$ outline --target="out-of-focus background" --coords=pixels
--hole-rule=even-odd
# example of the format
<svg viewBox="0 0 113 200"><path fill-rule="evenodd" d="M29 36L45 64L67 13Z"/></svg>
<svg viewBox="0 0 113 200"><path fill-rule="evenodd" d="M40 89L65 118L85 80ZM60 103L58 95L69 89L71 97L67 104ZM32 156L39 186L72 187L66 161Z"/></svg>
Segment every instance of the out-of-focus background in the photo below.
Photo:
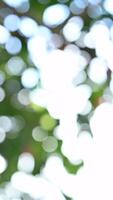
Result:
<svg viewBox="0 0 113 200"><path fill-rule="evenodd" d="M42 178L41 174L44 168L47 175L53 173L58 187L57 175L60 171L58 167L62 165L62 170L70 176L76 174L84 164L84 158L78 156L76 149L76 138L82 135L87 134L89 138L93 135L90 124L90 120L96 108L102 103L107 101L112 103L113 83L113 62L112 58L113 42L113 2L110 0L1 0L0 3L0 200L22 200L39 199L52 200L75 199L73 190L68 192L67 186L62 189L61 195L52 197L45 195L47 188L41 180L37 183L42 191L40 184L44 187L42 192L36 193L33 191L29 192L29 188L24 188L23 185L28 184L29 180L22 185L25 178L25 174L31 174L35 177ZM20 173L20 185L17 185L15 190L12 176L17 172L23 173L23 181ZM63 177L63 171L59 176ZM82 149L84 144L80 143ZM95 127L99 124L95 122ZM24 189L19 189L21 185ZM47 165L49 167L43 168Z"/></svg>

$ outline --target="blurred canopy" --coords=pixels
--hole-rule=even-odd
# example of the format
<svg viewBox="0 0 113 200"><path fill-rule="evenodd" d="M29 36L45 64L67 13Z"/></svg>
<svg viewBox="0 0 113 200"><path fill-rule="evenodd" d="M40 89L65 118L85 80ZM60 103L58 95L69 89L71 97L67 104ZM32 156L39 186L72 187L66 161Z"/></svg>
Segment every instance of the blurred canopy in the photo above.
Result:
<svg viewBox="0 0 113 200"><path fill-rule="evenodd" d="M45 165L49 156L54 153L59 155L62 160L66 170L71 174L75 174L83 164L83 160L77 161L74 160L74 148L70 154L69 150L74 137L71 133L74 129L78 136L81 133L86 132L92 135L89 124L89 121L96 107L103 102L107 101L112 102L113 84L113 62L111 53L113 49L113 19L113 3L108 0L31 0L1 0L0 3L0 183L2 188L6 182L10 181L12 174L18 170L33 174L39 174L41 170ZM70 124L63 129L59 130L60 125L68 123ZM33 198L23 194L23 199L27 200ZM68 194L64 194L65 199L69 199ZM72 141L67 142L72 135ZM68 131L70 136L65 137ZM75 129L72 127L75 122ZM110 36L110 41L106 40ZM105 45L102 41L107 41Z"/></svg>

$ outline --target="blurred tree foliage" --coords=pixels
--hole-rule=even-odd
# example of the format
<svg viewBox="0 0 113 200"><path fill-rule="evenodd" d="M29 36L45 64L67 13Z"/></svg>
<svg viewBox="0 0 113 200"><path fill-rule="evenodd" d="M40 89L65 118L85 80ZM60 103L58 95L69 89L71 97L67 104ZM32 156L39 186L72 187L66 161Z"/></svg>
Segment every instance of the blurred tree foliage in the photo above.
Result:
<svg viewBox="0 0 113 200"><path fill-rule="evenodd" d="M51 119L48 112L44 109L35 105L33 105L30 101L27 105L23 105L18 101L17 96L18 93L23 87L21 83L21 76L11 75L7 73L6 66L8 61L13 55L8 54L1 44L0 47L0 70L5 74L5 80L1 87L5 90L6 95L5 99L0 103L0 116L19 117L22 121L23 125L19 131L13 130L9 131L6 138L4 142L0 144L0 153L5 157L8 162L8 167L6 171L0 175L0 182L8 181L13 173L17 170L17 163L19 155L23 152L28 152L32 153L36 161L35 168L32 174L36 174L40 172L40 168L44 165L48 156L50 153L44 151L40 142L36 142L32 137L32 132L33 128L37 126L41 126L41 120L46 113L50 118L50 123L54 124L49 127L47 131L49 135L53 135L53 129L59 122ZM16 15L20 16L29 16L36 20L40 24L42 24L42 14L45 8L51 4L57 3L57 0L53 0L49 1L49 3L44 5L40 3L36 0L30 0L30 9L25 13L20 13L11 7L6 4L2 1L0 1L0 23L3 24L3 14L2 12L3 8L8 8L10 13L18 14ZM22 43L22 50L18 55L23 59L27 67L35 66L30 62L28 58L28 54L26 44L26 39L20 33L15 31L11 34L21 39ZM99 86L95 86L95 88L98 87L92 94L90 99L94 107L98 105L100 101L102 101L101 97L105 88L108 83ZM64 155L62 155L61 148L62 141L58 140L58 147L56 152L60 153L63 159L64 164L69 172L75 173L82 164L78 166L79 165L72 165ZM85 29L88 29L92 21L83 13L83 17L85 21ZM86 115L84 116L79 116L78 119L80 123L88 123L88 116ZM93 57L95 52L91 49L90 53ZM52 31L57 32L60 28L56 28ZM110 75L108 72L108 78ZM69 4L69 0L67 4ZM87 67L86 70L87 73Z"/></svg>
<svg viewBox="0 0 113 200"><path fill-rule="evenodd" d="M44 164L46 161L47 156L48 158L49 153L46 153L43 149L40 142L37 142L33 140L32 135L32 129L36 126L40 125L40 120L43 116L45 113L49 115L47 111L44 109L30 103L27 105L23 105L19 103L16 97L18 92L23 88L22 84L21 83L20 77L13 75L9 75L6 70L6 65L8 61L12 56L13 55L8 54L6 50L1 45L0 48L0 71L2 71L5 75L5 80L2 86L6 93L6 95L5 99L1 102L0 103L0 115L13 117L17 116L21 117L24 122L24 126L17 134L14 130L7 133L7 136L4 142L0 144L0 154L1 154L5 157L8 162L8 167L6 171L0 175L0 182L8 181L13 173L17 170L17 163L19 155L23 152L29 152L33 154L36 162L35 168L33 172L35 174L39 173L40 169ZM4 8L8 8L10 12L18 15L19 16L29 16L36 20L38 23L42 24L42 14L45 8L46 7L51 4L55 4L57 1L53 0L49 3L45 5L40 3L39 4L37 0L31 0L30 3L30 8L28 12L24 14L18 13L16 10L9 6L4 3L5 2L0 1L0 23L3 24L3 16L2 9ZM22 35L17 32L13 32L12 34L17 36L21 39L22 43L22 49L20 53L17 55L19 56L23 59L26 64L27 68L34 64L29 63L28 56L28 54L26 46L26 40ZM65 165L70 172L76 172L78 168L79 167L73 165L62 155L64 162ZM60 149L62 141L59 141L58 147L56 151L62 154ZM49 135L53 135L52 130L55 126L55 125L47 131ZM58 122L54 123L58 125ZM38 161L37 159L38 156Z"/></svg>

